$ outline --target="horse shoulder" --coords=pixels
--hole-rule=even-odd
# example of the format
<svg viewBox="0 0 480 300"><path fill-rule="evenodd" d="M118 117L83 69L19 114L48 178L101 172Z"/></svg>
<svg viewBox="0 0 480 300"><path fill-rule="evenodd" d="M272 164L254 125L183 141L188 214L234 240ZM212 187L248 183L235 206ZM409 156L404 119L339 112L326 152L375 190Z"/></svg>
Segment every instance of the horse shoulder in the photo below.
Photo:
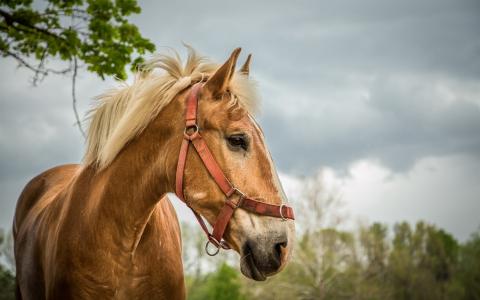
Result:
<svg viewBox="0 0 480 300"><path fill-rule="evenodd" d="M38 298L44 295L45 279L43 275L41 248L40 233L42 230L39 225L42 213L55 198L55 195L58 194L71 179L79 168L79 165L63 165L48 170L40 174L34 178L26 185L18 199L13 224L13 230L15 246L15 255L17 267L17 280L19 287L19 291L22 297L28 299L33 297Z"/></svg>
<svg viewBox="0 0 480 300"><path fill-rule="evenodd" d="M32 179L26 185L18 199L15 214L13 228L14 237L18 232L18 230L31 210L43 197L52 187L59 186L62 182L69 181L74 174L78 170L80 166L76 164L69 164L55 167L45 171Z"/></svg>

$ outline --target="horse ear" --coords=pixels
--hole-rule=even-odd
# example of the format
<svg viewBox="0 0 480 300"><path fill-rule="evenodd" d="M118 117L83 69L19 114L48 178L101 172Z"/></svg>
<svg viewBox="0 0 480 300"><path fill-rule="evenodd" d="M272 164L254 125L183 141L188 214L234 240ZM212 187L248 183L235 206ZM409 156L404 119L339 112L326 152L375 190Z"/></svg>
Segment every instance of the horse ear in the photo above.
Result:
<svg viewBox="0 0 480 300"><path fill-rule="evenodd" d="M242 74L248 77L249 75L249 68L251 60L252 54L249 54L245 62L241 68L240 71Z"/></svg>
<svg viewBox="0 0 480 300"><path fill-rule="evenodd" d="M226 91L229 83L234 73L237 60L241 50L241 48L236 48L232 53L229 58L215 73L205 84L204 89L208 91L214 97L221 95Z"/></svg>

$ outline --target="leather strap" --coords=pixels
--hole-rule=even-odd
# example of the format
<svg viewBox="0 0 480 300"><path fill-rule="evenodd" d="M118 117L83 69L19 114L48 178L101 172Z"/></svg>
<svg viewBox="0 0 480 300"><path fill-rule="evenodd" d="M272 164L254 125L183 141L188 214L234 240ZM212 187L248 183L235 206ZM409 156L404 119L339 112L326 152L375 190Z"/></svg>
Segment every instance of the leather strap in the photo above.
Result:
<svg viewBox="0 0 480 300"><path fill-rule="evenodd" d="M293 209L285 204L279 205L270 204L253 199L246 196L239 190L232 185L218 164L199 131L197 121L198 93L202 87L202 83L197 83L192 88L186 103L184 138L180 149L176 172L176 194L192 211L197 219L201 227L206 234L210 242L219 248L230 249L229 245L222 239L227 226L234 213L237 208L241 208L256 214L278 218L294 220L294 216ZM185 200L183 189L184 186L183 181L187 156L190 144L192 144L212 178L225 195L226 199L225 203L217 217L213 228L213 232L210 233L202 217L191 207L189 202ZM239 194L235 203L232 199L234 194Z"/></svg>
<svg viewBox="0 0 480 300"><path fill-rule="evenodd" d="M229 222L232 217L234 212L237 207L236 205L232 203L230 199L227 199L225 204L218 215L215 223L213 228L212 237L217 241L222 241L223 235Z"/></svg>
<svg viewBox="0 0 480 300"><path fill-rule="evenodd" d="M239 207L248 211L258 214L273 217L286 219L290 219L295 220L293 209L291 207L284 205L275 205L262 202L246 197L245 197Z"/></svg>
<svg viewBox="0 0 480 300"><path fill-rule="evenodd" d="M233 186L226 177L216 161L213 156L204 139L199 134L192 142L196 151L199 155L203 162L206 168L214 180L226 196L229 197L233 194L235 190Z"/></svg>
<svg viewBox="0 0 480 300"><path fill-rule="evenodd" d="M179 154L179 157L177 165L176 174L176 194L181 200L185 202L183 190L183 180L186 161L187 156L190 142L186 139L183 139Z"/></svg>
<svg viewBox="0 0 480 300"><path fill-rule="evenodd" d="M198 97L198 93L202 85L201 83L197 83L192 87L191 91L187 100L186 107L185 119L186 121L186 128L197 125L197 117Z"/></svg>

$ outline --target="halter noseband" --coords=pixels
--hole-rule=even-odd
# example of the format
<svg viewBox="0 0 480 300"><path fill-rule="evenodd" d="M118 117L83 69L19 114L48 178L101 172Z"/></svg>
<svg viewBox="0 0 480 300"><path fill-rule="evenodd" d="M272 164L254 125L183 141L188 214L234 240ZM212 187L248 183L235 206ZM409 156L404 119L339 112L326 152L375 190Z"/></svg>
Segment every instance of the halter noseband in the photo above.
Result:
<svg viewBox="0 0 480 300"><path fill-rule="evenodd" d="M290 219L294 220L294 216L293 209L285 204L277 205L270 204L258 201L247 196L243 193L230 182L221 169L200 133L197 121L198 93L203 84L200 82L193 86L191 91L187 99L186 105L184 138L181 147L176 172L176 195L191 209L208 238L205 248L208 254L212 256L217 254L220 248L227 249L231 248L223 238L226 228L236 209L240 208L256 214L278 218L285 220ZM192 144L212 178L226 196L226 201L216 219L212 233L210 233L203 219L190 205L184 198L183 185L184 174L188 150L190 144ZM211 253L208 250L209 242L218 248L215 252ZM238 200L234 201L231 199L234 194L238 194Z"/></svg>

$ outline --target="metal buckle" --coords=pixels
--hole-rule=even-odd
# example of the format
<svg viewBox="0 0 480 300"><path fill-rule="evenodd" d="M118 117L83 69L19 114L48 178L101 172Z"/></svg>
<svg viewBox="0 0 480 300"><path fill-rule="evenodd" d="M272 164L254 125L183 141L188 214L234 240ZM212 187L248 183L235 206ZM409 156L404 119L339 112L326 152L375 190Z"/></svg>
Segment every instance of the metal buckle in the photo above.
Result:
<svg viewBox="0 0 480 300"><path fill-rule="evenodd" d="M205 247L205 252L210 256L215 256L219 253L221 244L212 237L209 237L209 239L206 244ZM216 247L216 251L214 252L209 252L209 246L210 244ZM211 242L210 239L211 238L217 243L218 243L218 246Z"/></svg>
<svg viewBox="0 0 480 300"><path fill-rule="evenodd" d="M237 188L235 187L233 187L233 191L232 195L236 193L239 195L239 199L237 203L235 204L235 208L236 208L240 207L243 201L243 199L247 196ZM234 203L233 201L232 203Z"/></svg>
<svg viewBox="0 0 480 300"><path fill-rule="evenodd" d="M282 220L283 221L287 221L287 218L285 218L282 211L283 207L287 207L286 206L285 204L281 204L279 210L280 216Z"/></svg>
<svg viewBox="0 0 480 300"><path fill-rule="evenodd" d="M243 199L245 196L245 194L238 189L239 188L233 187L234 193L235 193L239 194Z"/></svg>

